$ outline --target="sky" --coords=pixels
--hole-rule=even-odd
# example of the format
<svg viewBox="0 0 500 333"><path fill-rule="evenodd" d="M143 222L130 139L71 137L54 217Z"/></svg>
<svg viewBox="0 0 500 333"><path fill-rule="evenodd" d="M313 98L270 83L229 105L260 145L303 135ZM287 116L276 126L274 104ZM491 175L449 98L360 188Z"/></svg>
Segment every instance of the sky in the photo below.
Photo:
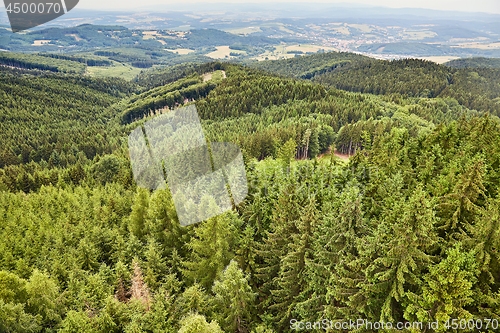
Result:
<svg viewBox="0 0 500 333"><path fill-rule="evenodd" d="M367 4L373 6L381 6L397 8L421 8L443 10L454 10L472 12L484 12L500 14L500 0L404 0L308 0L220 0L182 0L182 3L206 3L210 2L225 3L266 3L273 2L278 3L301 2L305 3L309 2L330 4L339 3ZM142 6L149 6L157 4L167 5L169 4L179 4L179 0L143 0L139 1L133 0L80 0L78 7L81 8L98 10L101 9L133 9Z"/></svg>
<svg viewBox="0 0 500 333"><path fill-rule="evenodd" d="M316 3L333 4L337 3L348 4L364 4L372 6L377 6L397 8L420 8L442 10L448 10L470 12L482 12L500 14L500 0L290 0L193 0L182 0L181 4L210 3L281 3L300 2L304 3L311 2ZM80 0L77 8L99 10L125 10L137 9L144 6L149 7L160 3L163 7L168 4L179 5L180 0L142 0L138 1L134 0ZM4 7L3 2L0 2L0 8Z"/></svg>

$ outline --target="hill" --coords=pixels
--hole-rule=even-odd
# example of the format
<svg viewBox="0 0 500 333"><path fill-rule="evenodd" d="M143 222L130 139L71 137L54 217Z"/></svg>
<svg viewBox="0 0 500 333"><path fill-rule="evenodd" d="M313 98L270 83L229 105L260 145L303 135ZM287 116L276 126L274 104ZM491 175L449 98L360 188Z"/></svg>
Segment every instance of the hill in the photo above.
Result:
<svg viewBox="0 0 500 333"><path fill-rule="evenodd" d="M498 312L500 261L499 253L500 119L489 112L469 110L464 103L443 92L467 89L474 103L495 104L496 69L454 69L422 61L381 62L347 54L329 54L288 62L270 62L263 65L281 75L242 65L218 62L144 71L134 83L114 78L99 79L68 73L0 67L0 277L0 332L267 332L286 332L318 318L364 318L371 322L437 322L444 328L447 318L467 319L496 318ZM136 186L130 166L128 135L146 121L177 107L195 103L207 139L211 142L233 142L242 149L249 195L231 210L195 225L181 228L171 193L167 188L153 191ZM208 192L200 202L202 211L214 209ZM331 151L349 155L349 162L341 162ZM343 82L351 92L335 87ZM313 73L312 81L298 78ZM74 60L49 58L62 63ZM193 205L188 212L198 214Z"/></svg>
<svg viewBox="0 0 500 333"><path fill-rule="evenodd" d="M453 60L446 63L444 65L454 68L500 68L500 59L494 58L484 58L478 57L480 58L465 58Z"/></svg>
<svg viewBox="0 0 500 333"><path fill-rule="evenodd" d="M367 57L350 53L327 52L314 55L311 55L283 60L273 60L248 63L250 67L258 68L271 73L298 78L306 79L310 79L317 75L332 71L336 69L350 64L356 62L369 59Z"/></svg>
<svg viewBox="0 0 500 333"><path fill-rule="evenodd" d="M58 58L56 61L54 57L47 57L47 56L23 54L7 52L0 52L0 65L2 65L14 68L27 69L35 69L56 72L60 72L78 74L83 74L85 70L86 66L75 58L67 57L64 59Z"/></svg>
<svg viewBox="0 0 500 333"><path fill-rule="evenodd" d="M0 137L3 144L0 148L0 167L44 161L51 163L56 158L56 165L66 166L68 159L74 161L81 154L87 159L93 159L96 155L111 151L112 143L102 140L111 129L113 116L106 111L109 106L138 88L131 84L119 79L94 79L71 75L29 70L29 71L11 69L0 66L0 112L1 126ZM60 61L61 66L66 62Z"/></svg>
<svg viewBox="0 0 500 333"><path fill-rule="evenodd" d="M489 68L478 66L463 68L450 68L454 66L439 65L429 61L414 59L406 59L390 61L374 59L357 55L345 53L330 52L284 60L266 61L248 64L248 66L263 69L272 73L297 78L308 79L326 86L348 91L384 95L390 95L394 94L408 97L451 98L456 100L462 105L470 109L489 112L496 115L500 115L500 105L496 102L500 92L500 71L496 68ZM474 61L478 64L483 63L495 64L495 59Z"/></svg>
<svg viewBox="0 0 500 333"><path fill-rule="evenodd" d="M376 94L397 94L415 97L452 97L467 108L490 112L496 115L500 115L500 106L495 100L500 94L500 71L496 69L454 69L427 61L419 60L406 59L394 61L370 60L355 63L315 77L315 82L345 90Z"/></svg>

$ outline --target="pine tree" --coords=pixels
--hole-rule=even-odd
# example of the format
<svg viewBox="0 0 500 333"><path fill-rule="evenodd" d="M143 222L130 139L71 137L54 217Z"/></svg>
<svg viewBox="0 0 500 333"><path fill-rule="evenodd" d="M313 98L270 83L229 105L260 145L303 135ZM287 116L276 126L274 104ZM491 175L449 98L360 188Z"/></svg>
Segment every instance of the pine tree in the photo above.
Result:
<svg viewBox="0 0 500 333"><path fill-rule="evenodd" d="M205 314L209 313L209 303L208 296L202 286L196 283L186 289L183 293L179 295L175 302L176 316L181 318L191 313L196 313Z"/></svg>
<svg viewBox="0 0 500 333"><path fill-rule="evenodd" d="M115 283L116 287L115 288L115 298L119 301L123 303L127 302L130 298L130 291L128 281L131 281L130 277L130 273L128 267L120 261L115 265L115 277L116 275Z"/></svg>
<svg viewBox="0 0 500 333"><path fill-rule="evenodd" d="M221 275L219 279L215 281L214 285L212 288L214 295L213 303L215 307L216 316L223 329L228 332L247 332L251 323L253 303L255 295L248 283L249 278L241 271L236 261L232 260Z"/></svg>
<svg viewBox="0 0 500 333"><path fill-rule="evenodd" d="M301 212L301 215L297 221L288 221L288 223L293 223L298 230L292 235L288 247L288 251L281 257L279 274L274 280L275 287L271 290L271 296L273 303L269 308L273 311L280 314L276 316L276 320L281 327L286 327L294 314L296 314L296 307L300 300L299 296L307 286L308 282L305 278L306 263L312 256L312 237L317 222L315 198L312 197Z"/></svg>
<svg viewBox="0 0 500 333"><path fill-rule="evenodd" d="M213 321L208 323L203 315L197 314L191 314L180 321L180 328L178 333L223 333L217 322Z"/></svg>
<svg viewBox="0 0 500 333"><path fill-rule="evenodd" d="M385 208L382 218L375 233L370 238L368 248L376 248L374 260L366 267L367 280L363 285L363 290L376 306L380 306L380 313L374 312L383 321L403 321L403 306L408 302L406 298L408 293L421 293L421 275L425 267L431 263L431 258L429 254L438 240L434 230L434 225L436 221L433 210L433 205L421 187L417 187L407 201L403 199Z"/></svg>
<svg viewBox="0 0 500 333"><path fill-rule="evenodd" d="M59 288L56 282L47 275L37 270L34 270L32 275L26 285L26 290L28 297L26 310L31 313L41 315L44 327L54 327L61 321L62 301L59 296Z"/></svg>
<svg viewBox="0 0 500 333"><path fill-rule="evenodd" d="M153 238L148 241L147 249L145 252L145 257L146 261L145 266L146 274L145 280L148 285L153 289L158 289L160 282L169 274L169 270L165 258L163 258L162 253L158 244Z"/></svg>
<svg viewBox="0 0 500 333"><path fill-rule="evenodd" d="M179 252L182 251L188 229L181 227L178 221L175 209L169 190L157 190L151 195L145 221L145 228L147 229L149 234L157 243L161 250L163 255L167 257L171 254L174 249Z"/></svg>
<svg viewBox="0 0 500 333"><path fill-rule="evenodd" d="M444 196L439 207L440 214L444 223L439 227L444 233L444 238L449 241L458 240L462 240L470 236L467 232L474 226L477 219L483 210L482 203L485 193L485 188L483 184L484 172L484 160L475 158L467 169L460 177L453 189L451 193Z"/></svg>
<svg viewBox="0 0 500 333"><path fill-rule="evenodd" d="M282 147L280 147L278 151L277 158L281 160L285 169L289 169L290 168L290 164L292 160L296 155L297 145L294 139L292 138L285 142Z"/></svg>
<svg viewBox="0 0 500 333"><path fill-rule="evenodd" d="M130 216L129 229L132 234L140 240L142 241L146 240L144 238L147 233L146 227L145 223L147 215L147 211L149 204L149 193L147 189L137 188L137 192L134 198L134 203L132 207L132 211Z"/></svg>
<svg viewBox="0 0 500 333"><path fill-rule="evenodd" d="M234 224L233 220L237 218L233 212L227 212L225 214L213 217L206 221L196 226L195 235L187 245L190 252L188 260L183 263L183 274L189 284L198 282L207 290L210 288L217 277L233 257L232 246L234 245L235 233Z"/></svg>
<svg viewBox="0 0 500 333"><path fill-rule="evenodd" d="M500 203L498 199L496 200L490 200L487 204L486 208L474 226L467 232L473 236L465 241L467 249L472 249L476 254L476 259L479 271L478 282L474 291L474 297L478 305L478 309L479 315L485 318L496 318L500 316L500 305L498 295L498 291L500 284L497 278L500 273L500 254L498 250L500 247Z"/></svg>
<svg viewBox="0 0 500 333"><path fill-rule="evenodd" d="M362 214L361 196L358 188L350 184L335 200L328 201L323 209L324 216L315 233L313 258L310 262L307 272L309 281L308 288L312 292L312 296L300 305L304 310L303 318L317 320L317 313L325 313L325 317L333 319L348 319L356 317L356 306L349 301L349 297L355 294L358 282L362 280L362 273L354 266L359 253L357 248L359 240L366 235L366 225Z"/></svg>
<svg viewBox="0 0 500 333"><path fill-rule="evenodd" d="M423 276L424 283L422 289L422 296L412 296L412 303L407 309L406 317L410 317L414 314L418 320L424 322L439 321L439 332L447 331L445 324L449 319L467 320L473 318L472 314L466 309L470 308L474 308L473 289L477 281L478 270L474 252L464 252L460 243L457 243L455 247L449 249L446 254L446 258L442 259L439 263L430 267L428 273Z"/></svg>
<svg viewBox="0 0 500 333"><path fill-rule="evenodd" d="M277 287L276 282L280 272L281 260L288 252L288 246L291 242L291 235L296 233L296 226L294 222L300 218L300 207L297 202L295 184L284 184L280 191L280 195L275 204L273 212L271 225L266 237L257 250L257 256L258 265L256 269L256 276L259 282L258 286L261 312L265 312L273 302L271 296L271 291Z"/></svg>

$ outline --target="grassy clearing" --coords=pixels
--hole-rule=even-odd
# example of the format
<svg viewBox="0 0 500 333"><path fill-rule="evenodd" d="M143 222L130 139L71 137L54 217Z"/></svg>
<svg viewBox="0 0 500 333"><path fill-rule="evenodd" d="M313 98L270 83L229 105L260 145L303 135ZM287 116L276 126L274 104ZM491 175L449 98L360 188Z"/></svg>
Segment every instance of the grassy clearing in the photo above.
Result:
<svg viewBox="0 0 500 333"><path fill-rule="evenodd" d="M35 40L32 45L35 46L40 46L48 44L52 41L50 40Z"/></svg>
<svg viewBox="0 0 500 333"><path fill-rule="evenodd" d="M437 33L427 30L423 30L425 31L406 31L402 33L402 37L405 39L410 40L422 40L428 38L432 38L437 36Z"/></svg>
<svg viewBox="0 0 500 333"><path fill-rule="evenodd" d="M349 24L348 26L356 29L364 33L369 33L375 30L376 29L371 28L369 25L365 24Z"/></svg>
<svg viewBox="0 0 500 333"><path fill-rule="evenodd" d="M76 38L74 39L78 42L83 40L81 37L76 34L70 34L66 36L70 36L74 38Z"/></svg>
<svg viewBox="0 0 500 333"><path fill-rule="evenodd" d="M279 30L290 34L294 34L295 32L287 28L283 25L279 25Z"/></svg>
<svg viewBox="0 0 500 333"><path fill-rule="evenodd" d="M91 67L87 67L86 74L90 76L99 78L108 77L118 77L122 78L126 80L131 80L141 72L141 68L135 68L131 66L122 64L117 62L113 62L113 66L101 67L102 66Z"/></svg>
<svg viewBox="0 0 500 333"><path fill-rule="evenodd" d="M292 45L281 45L275 46L273 51L267 51L257 56L252 58L259 61L270 60L274 60L287 59L295 57L295 54L290 52L298 51L305 53L316 53L321 50L328 51L339 51L332 47L328 47L319 45L305 44L294 44Z"/></svg>
<svg viewBox="0 0 500 333"><path fill-rule="evenodd" d="M259 27L248 27L244 28L232 29L225 30L226 32L238 35L248 35L253 33L262 32L261 28Z"/></svg>
<svg viewBox="0 0 500 333"><path fill-rule="evenodd" d="M221 80L226 78L226 72L223 70L216 70L218 71L207 73L206 73L201 77L203 77L203 81L205 82L213 80L216 81L221 81Z"/></svg>
<svg viewBox="0 0 500 333"><path fill-rule="evenodd" d="M332 30L340 34L345 35L350 35L351 33L349 29L349 28L344 26L344 27L333 28Z"/></svg>

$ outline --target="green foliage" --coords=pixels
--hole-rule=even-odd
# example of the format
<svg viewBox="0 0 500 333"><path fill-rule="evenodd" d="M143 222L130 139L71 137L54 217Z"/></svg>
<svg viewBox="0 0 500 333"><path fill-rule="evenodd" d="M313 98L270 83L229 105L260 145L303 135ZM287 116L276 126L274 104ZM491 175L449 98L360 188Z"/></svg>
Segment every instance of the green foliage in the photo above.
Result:
<svg viewBox="0 0 500 333"><path fill-rule="evenodd" d="M500 60L495 58L486 58L479 57L475 58L465 58L452 60L443 64L449 67L456 68L500 68Z"/></svg>
<svg viewBox="0 0 500 333"><path fill-rule="evenodd" d="M219 323L221 323L225 331L230 332L245 332L247 327L251 324L251 314L255 295L248 283L248 279L238 266L237 262L232 260L226 268L219 279L215 281L212 290L215 294L213 302L216 309L224 309L216 315Z"/></svg>
<svg viewBox="0 0 500 333"><path fill-rule="evenodd" d="M11 333L34 333L42 331L41 320L40 316L35 316L25 313L23 304L6 303L2 300L0 300L0 328L2 332Z"/></svg>
<svg viewBox="0 0 500 333"><path fill-rule="evenodd" d="M468 108L500 115L499 105L495 101L499 94L499 74L498 69L483 68L463 69L454 69L427 61L409 59L391 61L371 60L360 61L314 78L314 81L343 90L383 95L388 94L396 94L415 97L450 97L455 99L462 105Z"/></svg>
<svg viewBox="0 0 500 333"><path fill-rule="evenodd" d="M21 53L0 52L0 64L7 66L25 69L35 69L56 72L60 72L78 74L83 74L86 67L84 64L67 59L59 59L55 60L51 58L37 55L19 54Z"/></svg>
<svg viewBox="0 0 500 333"><path fill-rule="evenodd" d="M290 76L314 73L316 82L286 78L232 64L215 63L144 72L138 82L153 89L139 92L136 85L113 79L100 80L30 70L0 69L0 96L0 268L0 332L243 332L265 333L289 331L291 319L314 321L323 318L342 320L441 321L451 318L470 319L499 318L500 259L499 246L500 123L497 117L469 110L466 106L481 104L484 111L497 102L495 70L453 70L421 61L366 62L353 55L333 54L290 61ZM249 187L248 197L233 210L193 226L180 227L170 191L138 189L132 178L127 151L127 136L138 124L124 124L157 113L157 107L174 107L185 102L197 102L207 140L233 142L242 148ZM360 73L373 74L370 84L380 95L343 91L319 84L321 78L344 74L351 73L345 89L366 88L367 80ZM338 152L353 155L344 163L321 155L334 146ZM227 75L204 83L201 74L223 69ZM268 63L277 71L287 71L283 63ZM444 83L443 97L429 98ZM390 91L402 88L402 96ZM208 202L202 209L215 209ZM335 67L338 60L350 62ZM172 96L174 104L163 104Z"/></svg>
<svg viewBox="0 0 500 333"><path fill-rule="evenodd" d="M425 283L423 287L423 291L421 303L421 308L417 313L417 318L422 321L433 320L439 321L440 325L440 331L446 331L445 323L450 319L469 319L473 318L472 314L466 310L467 306L473 303L473 292L472 287L476 281L477 267L473 252L463 253L459 242L455 247L448 250L446 258L436 265L430 267L428 274L424 276Z"/></svg>
<svg viewBox="0 0 500 333"><path fill-rule="evenodd" d="M194 74L200 75L217 70L226 69L227 64L216 62L202 63L200 64L188 62L183 62L183 63L171 66L154 68L146 71L143 71L133 80L142 86L151 89L159 86L163 86Z"/></svg>
<svg viewBox="0 0 500 333"><path fill-rule="evenodd" d="M199 282L206 290L210 288L213 283L229 262L233 255L232 250L232 245L234 244L235 232L235 226L238 218L232 214L226 213L209 219L196 227L194 236L187 245L190 252L190 259L184 263L183 275L188 283Z"/></svg>
<svg viewBox="0 0 500 333"><path fill-rule="evenodd" d="M184 318L181 322L181 326L178 332L181 333L223 333L218 324L213 321L209 323L206 320L204 316L197 314L192 314Z"/></svg>
<svg viewBox="0 0 500 333"><path fill-rule="evenodd" d="M326 73L347 65L354 61L359 61L367 59L365 56L358 55L351 53L328 52L326 53L312 55L305 57L297 57L284 60L275 60L256 62L249 64L250 66L264 70L267 72L304 79L310 79L317 75Z"/></svg>
<svg viewBox="0 0 500 333"><path fill-rule="evenodd" d="M281 160L285 168L289 168L290 166L291 161L295 158L297 145L295 141L293 139L289 139L279 150L277 156L277 158Z"/></svg>
<svg viewBox="0 0 500 333"><path fill-rule="evenodd" d="M161 109L167 108L172 109L176 106L183 104L187 101L201 98L206 96L210 90L215 87L213 83L209 82L203 82L201 78L197 76L186 78L167 85L150 90L137 96L132 97L125 107L122 117L122 123L129 123L136 120L155 113Z"/></svg>
<svg viewBox="0 0 500 333"><path fill-rule="evenodd" d="M26 291L28 295L27 307L25 308L31 313L36 313L41 315L44 326L47 327L53 326L61 321L60 315L61 307L61 300L59 299L60 295L59 288L56 281L53 280L47 275L35 270L26 285Z"/></svg>

